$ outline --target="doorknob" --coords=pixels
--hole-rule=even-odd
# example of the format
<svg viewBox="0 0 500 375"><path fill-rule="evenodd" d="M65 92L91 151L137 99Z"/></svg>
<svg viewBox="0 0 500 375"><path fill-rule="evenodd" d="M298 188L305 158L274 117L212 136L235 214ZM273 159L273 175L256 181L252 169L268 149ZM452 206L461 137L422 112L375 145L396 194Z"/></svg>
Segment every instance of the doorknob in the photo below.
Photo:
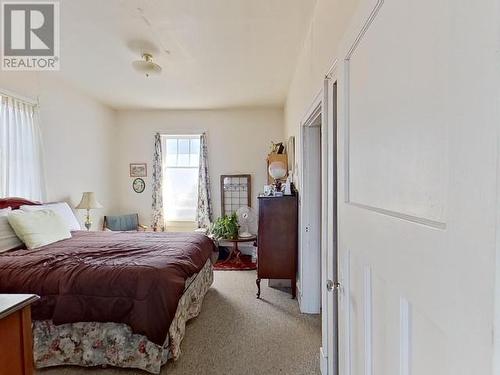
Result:
<svg viewBox="0 0 500 375"><path fill-rule="evenodd" d="M333 290L338 291L340 287L340 283L338 282L334 282L331 280L327 280L327 285L326 283L327 291L331 292Z"/></svg>

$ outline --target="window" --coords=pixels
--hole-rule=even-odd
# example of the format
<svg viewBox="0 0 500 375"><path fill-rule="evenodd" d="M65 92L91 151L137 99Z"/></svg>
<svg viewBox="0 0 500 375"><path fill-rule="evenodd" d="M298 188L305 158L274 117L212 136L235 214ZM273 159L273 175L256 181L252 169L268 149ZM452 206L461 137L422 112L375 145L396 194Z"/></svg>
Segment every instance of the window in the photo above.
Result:
<svg viewBox="0 0 500 375"><path fill-rule="evenodd" d="M185 221L194 222L196 218L196 214L198 197L198 182L200 142L200 135L166 135L162 136L163 162L163 194L165 218L166 221Z"/></svg>
<svg viewBox="0 0 500 375"><path fill-rule="evenodd" d="M0 93L0 197L8 197L17 196L34 200L43 200L45 196L45 186L43 177L41 139L38 121L38 108L36 104Z"/></svg>

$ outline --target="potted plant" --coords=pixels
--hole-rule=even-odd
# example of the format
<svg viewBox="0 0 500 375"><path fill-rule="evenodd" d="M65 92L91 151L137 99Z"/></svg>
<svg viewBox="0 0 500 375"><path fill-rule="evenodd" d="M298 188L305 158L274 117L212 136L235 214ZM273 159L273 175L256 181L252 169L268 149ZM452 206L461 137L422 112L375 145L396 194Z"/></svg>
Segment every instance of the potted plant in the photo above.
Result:
<svg viewBox="0 0 500 375"><path fill-rule="evenodd" d="M225 215L217 219L213 224L211 228L210 232L214 238L218 240L225 239L231 239L233 240L238 238L239 230L238 220L235 212L229 216Z"/></svg>

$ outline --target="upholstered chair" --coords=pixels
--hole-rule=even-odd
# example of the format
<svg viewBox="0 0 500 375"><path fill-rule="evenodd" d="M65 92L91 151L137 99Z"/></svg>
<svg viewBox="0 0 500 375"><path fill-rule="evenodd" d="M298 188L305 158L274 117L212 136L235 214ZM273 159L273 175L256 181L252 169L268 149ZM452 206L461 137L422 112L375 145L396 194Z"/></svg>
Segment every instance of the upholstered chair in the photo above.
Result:
<svg viewBox="0 0 500 375"><path fill-rule="evenodd" d="M145 231L148 227L140 224L138 214L129 214L127 215L104 216L103 226L103 230L116 231Z"/></svg>

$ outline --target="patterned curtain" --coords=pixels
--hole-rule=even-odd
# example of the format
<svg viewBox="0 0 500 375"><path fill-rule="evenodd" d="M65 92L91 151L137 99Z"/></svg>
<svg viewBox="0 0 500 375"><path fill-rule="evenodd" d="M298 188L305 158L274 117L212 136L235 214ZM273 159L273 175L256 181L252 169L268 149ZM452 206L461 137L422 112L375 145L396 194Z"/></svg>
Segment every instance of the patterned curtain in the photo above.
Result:
<svg viewBox="0 0 500 375"><path fill-rule="evenodd" d="M162 178L162 156L161 137L159 133L155 133L154 156L153 160L152 187L152 226L153 230L158 231L165 231L165 225L163 209Z"/></svg>
<svg viewBox="0 0 500 375"><path fill-rule="evenodd" d="M208 151L206 133L203 133L200 137L200 150L199 173L198 196L198 201L196 219L199 228L207 228L210 226L212 219L212 209L210 187L210 181L208 167Z"/></svg>

